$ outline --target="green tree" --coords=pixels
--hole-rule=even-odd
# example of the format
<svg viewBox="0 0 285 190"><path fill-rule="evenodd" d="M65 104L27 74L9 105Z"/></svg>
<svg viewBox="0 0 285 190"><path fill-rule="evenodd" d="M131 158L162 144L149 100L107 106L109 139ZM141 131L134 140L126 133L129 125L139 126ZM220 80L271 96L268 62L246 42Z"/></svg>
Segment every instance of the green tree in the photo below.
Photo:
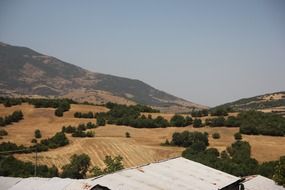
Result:
<svg viewBox="0 0 285 190"><path fill-rule="evenodd" d="M62 117L63 115L63 110L61 108L57 108L55 111L55 115L58 117Z"/></svg>
<svg viewBox="0 0 285 190"><path fill-rule="evenodd" d="M285 187L285 156L281 156L283 157L280 157L280 159L275 169L274 176L273 174L273 179L280 185L281 185Z"/></svg>
<svg viewBox="0 0 285 190"><path fill-rule="evenodd" d="M220 139L220 134L218 133L213 133L212 136L213 139Z"/></svg>
<svg viewBox="0 0 285 190"><path fill-rule="evenodd" d="M4 129L0 129L0 136L7 136L8 134L9 133L5 130Z"/></svg>
<svg viewBox="0 0 285 190"><path fill-rule="evenodd" d="M173 126L180 127L184 127L186 124L185 118L183 116L175 114L170 120L170 124Z"/></svg>
<svg viewBox="0 0 285 190"><path fill-rule="evenodd" d="M185 124L186 126L191 125L193 124L193 120L192 117L186 116L185 119Z"/></svg>
<svg viewBox="0 0 285 190"><path fill-rule="evenodd" d="M117 156L113 158L110 156L106 156L104 162L106 166L105 169L101 170L98 166L94 166L91 170L94 176L97 176L110 173L124 169L124 167L122 163L123 158L121 156Z"/></svg>
<svg viewBox="0 0 285 190"><path fill-rule="evenodd" d="M131 137L129 132L126 132L125 134L126 138L130 138Z"/></svg>
<svg viewBox="0 0 285 190"><path fill-rule="evenodd" d="M36 137L34 138L41 138L42 137L41 132L39 129L36 129L35 132L34 136Z"/></svg>
<svg viewBox="0 0 285 190"><path fill-rule="evenodd" d="M234 134L235 141L236 140L242 140L242 134L238 132Z"/></svg>
<svg viewBox="0 0 285 190"><path fill-rule="evenodd" d="M200 119L196 119L198 118L194 119L193 123L193 127L198 128L202 127L202 120Z"/></svg>
<svg viewBox="0 0 285 190"><path fill-rule="evenodd" d="M86 174L90 165L90 157L86 154L76 155L71 156L71 159L70 164L68 164L62 167L63 171L62 172L61 177L66 178L70 178L81 179L86 177Z"/></svg>
<svg viewBox="0 0 285 190"><path fill-rule="evenodd" d="M97 125L100 126L105 126L106 122L104 118L99 116L98 115L96 119L97 121Z"/></svg>
<svg viewBox="0 0 285 190"><path fill-rule="evenodd" d="M104 162L105 163L107 167L104 169L104 173L112 173L116 171L124 169L124 167L122 163L123 158L121 156L117 156L113 158L110 156L106 156Z"/></svg>

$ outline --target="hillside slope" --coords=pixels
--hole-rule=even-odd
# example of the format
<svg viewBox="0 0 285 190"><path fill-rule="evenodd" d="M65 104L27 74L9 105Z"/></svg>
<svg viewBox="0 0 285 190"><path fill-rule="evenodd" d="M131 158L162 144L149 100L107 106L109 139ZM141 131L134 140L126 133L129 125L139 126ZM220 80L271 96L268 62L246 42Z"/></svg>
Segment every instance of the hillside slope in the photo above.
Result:
<svg viewBox="0 0 285 190"><path fill-rule="evenodd" d="M71 98L79 102L87 101L95 103L105 103L109 101L125 104L132 104L137 103L149 105L157 107L174 107L186 109L197 108L206 108L204 106L182 99L156 89L141 81L120 77L98 73L91 72L74 65L62 61L56 58L41 54L25 47L18 47L0 43L0 66L1 70L0 81L0 95L9 96L28 95L51 96L58 96Z"/></svg>
<svg viewBox="0 0 285 190"><path fill-rule="evenodd" d="M283 115L285 115L285 91L281 91L283 92L277 92L260 95L248 98L244 98L236 101L224 104L216 107L229 107L235 110L241 111L244 110L251 110L249 109L260 110L266 112L274 112L279 113Z"/></svg>

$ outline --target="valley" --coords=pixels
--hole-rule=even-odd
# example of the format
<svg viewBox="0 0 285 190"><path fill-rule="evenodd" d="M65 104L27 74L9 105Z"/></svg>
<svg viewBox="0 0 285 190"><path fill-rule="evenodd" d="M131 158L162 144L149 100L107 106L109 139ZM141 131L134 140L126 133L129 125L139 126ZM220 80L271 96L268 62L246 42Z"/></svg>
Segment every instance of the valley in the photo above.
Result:
<svg viewBox="0 0 285 190"><path fill-rule="evenodd" d="M210 147L214 147L221 151L234 142L234 134L238 132L238 128L218 127L211 127L193 128L192 126L182 127L153 128L151 129L112 125L107 124L106 126L102 126L91 130L95 132L95 137L89 138L77 138L67 134L70 144L56 149L52 149L46 152L41 152L38 154L39 164L55 165L59 168L68 163L70 155L84 153L89 155L91 159L91 164L103 167L103 161L106 155L110 155L114 156L118 155L122 155L125 167L130 167L150 163L156 161L173 157L180 156L184 148L171 146L160 146L166 139L171 140L171 137L174 132L181 132L185 130L205 132L209 133L209 139ZM17 110L22 110L25 119L4 128L8 133L8 136L4 136L0 143L9 141L17 144L32 145L31 141L34 137L34 130L39 129L42 134L42 139L50 137L61 130L62 126L73 125L77 125L81 123L86 123L90 121L95 123L97 119L92 119L74 118L74 112L105 112L109 110L106 107L89 105L75 104L71 104L71 109L64 113L64 117L55 117L53 108L35 108L31 105L24 103L25 104L8 107L0 106L0 116L6 115ZM248 141L252 148L252 156L260 162L275 160L279 159L280 155L285 155L285 150L281 145L285 143L285 137L278 137L257 135L242 135L244 140ZM28 154L14 154L19 160L35 162L34 153ZM151 113L153 119L159 115L169 120L175 114L163 113ZM221 139L214 139L210 136L216 132L220 133ZM126 132L130 133L131 138L124 137ZM202 117L203 121L212 116ZM230 115L236 115L235 112Z"/></svg>

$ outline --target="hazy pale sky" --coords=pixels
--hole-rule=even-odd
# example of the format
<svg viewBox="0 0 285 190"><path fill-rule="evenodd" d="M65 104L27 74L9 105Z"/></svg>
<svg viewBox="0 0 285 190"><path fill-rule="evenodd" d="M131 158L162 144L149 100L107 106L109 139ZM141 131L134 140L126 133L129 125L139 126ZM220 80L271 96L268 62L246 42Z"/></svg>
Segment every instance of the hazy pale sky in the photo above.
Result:
<svg viewBox="0 0 285 190"><path fill-rule="evenodd" d="M238 99L275 91L285 90L285 0L279 0L198 0L194 1L188 0L84 0L77 1L69 0L0 0L0 41L14 45L29 47L41 53L50 55L92 71L132 78L141 80L159 89L189 100L206 105L212 106Z"/></svg>

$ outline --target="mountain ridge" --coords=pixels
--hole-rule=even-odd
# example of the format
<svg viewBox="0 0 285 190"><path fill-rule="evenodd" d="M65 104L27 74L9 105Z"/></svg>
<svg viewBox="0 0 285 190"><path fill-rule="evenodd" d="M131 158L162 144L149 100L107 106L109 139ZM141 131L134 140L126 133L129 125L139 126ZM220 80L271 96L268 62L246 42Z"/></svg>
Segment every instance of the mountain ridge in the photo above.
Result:
<svg viewBox="0 0 285 190"><path fill-rule="evenodd" d="M89 71L80 67L60 60L55 57L42 54L29 48L9 45L4 43L0 43L0 66L3 74L0 77L0 95L9 96L44 96L65 97L73 99L80 102L88 101L94 103L105 103L109 101L126 104L133 104L138 103L148 105L166 110L169 108L174 108L180 111L184 111L194 109L200 109L207 108L207 106L200 105L177 97L155 88L147 84L140 80Z"/></svg>
<svg viewBox="0 0 285 190"><path fill-rule="evenodd" d="M268 93L251 97L247 98L243 98L235 101L223 104L210 109L225 108L230 108L237 111L252 110L258 110L266 112L273 112L278 113L282 115L285 115L285 91L280 91L278 92Z"/></svg>

